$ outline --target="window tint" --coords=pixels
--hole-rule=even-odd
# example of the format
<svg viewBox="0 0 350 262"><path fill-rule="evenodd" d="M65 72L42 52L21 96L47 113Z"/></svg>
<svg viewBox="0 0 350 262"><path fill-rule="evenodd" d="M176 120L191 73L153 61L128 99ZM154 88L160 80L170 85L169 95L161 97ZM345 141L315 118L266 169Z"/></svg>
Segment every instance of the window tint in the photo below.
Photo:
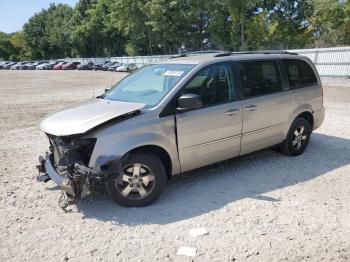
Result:
<svg viewBox="0 0 350 262"><path fill-rule="evenodd" d="M182 94L196 94L201 96L202 102L204 106L219 104L235 100L236 96L233 91L232 84L232 75L230 67L224 64L215 64L207 67L203 69L195 75L193 79L182 89Z"/></svg>
<svg viewBox="0 0 350 262"><path fill-rule="evenodd" d="M317 85L317 79L312 69L308 63L304 61L300 60L291 60L287 59L289 60L284 60L286 66L286 70L288 74L290 88L297 88L315 85Z"/></svg>
<svg viewBox="0 0 350 262"><path fill-rule="evenodd" d="M282 89L282 85L279 70L278 65L276 61L251 61L249 62L241 62L239 66L239 71L242 84L243 94L245 98L257 96L271 93L280 91Z"/></svg>

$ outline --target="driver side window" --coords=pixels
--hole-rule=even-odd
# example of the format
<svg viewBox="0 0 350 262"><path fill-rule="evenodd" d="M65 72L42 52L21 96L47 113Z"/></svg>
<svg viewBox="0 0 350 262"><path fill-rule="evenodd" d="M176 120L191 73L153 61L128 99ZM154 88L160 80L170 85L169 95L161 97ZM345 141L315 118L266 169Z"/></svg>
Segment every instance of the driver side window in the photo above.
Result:
<svg viewBox="0 0 350 262"><path fill-rule="evenodd" d="M234 93L231 68L225 64L215 64L207 67L198 72L182 90L182 94L196 94L200 96L204 107L212 105L227 103L234 100L236 96Z"/></svg>

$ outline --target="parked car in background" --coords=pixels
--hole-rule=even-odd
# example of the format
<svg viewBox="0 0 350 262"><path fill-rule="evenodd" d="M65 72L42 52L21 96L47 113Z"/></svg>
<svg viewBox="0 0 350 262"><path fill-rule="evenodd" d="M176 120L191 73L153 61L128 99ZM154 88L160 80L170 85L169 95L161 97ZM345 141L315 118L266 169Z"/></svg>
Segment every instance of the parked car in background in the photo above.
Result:
<svg viewBox="0 0 350 262"><path fill-rule="evenodd" d="M36 68L34 69L39 70L44 70L46 66L50 65L50 63L48 62L44 63L36 66Z"/></svg>
<svg viewBox="0 0 350 262"><path fill-rule="evenodd" d="M17 62L17 63L11 66L10 69L11 70L16 70L23 66L23 65L27 63L28 62Z"/></svg>
<svg viewBox="0 0 350 262"><path fill-rule="evenodd" d="M115 62L108 62L104 64L103 64L101 68L102 71L108 71L109 67Z"/></svg>
<svg viewBox="0 0 350 262"><path fill-rule="evenodd" d="M76 69L81 70L93 70L94 68L94 62L90 61L82 63L76 67L78 68Z"/></svg>
<svg viewBox="0 0 350 262"><path fill-rule="evenodd" d="M48 61L38 61L34 62L26 66L28 70L35 70L38 65L39 67L39 65L48 63Z"/></svg>
<svg viewBox="0 0 350 262"><path fill-rule="evenodd" d="M26 61L24 62L20 65L17 67L17 69L22 70L27 70L29 65L30 65L34 62L32 61Z"/></svg>
<svg viewBox="0 0 350 262"><path fill-rule="evenodd" d="M115 71L120 72L128 72L129 70L128 65L126 64L122 64L118 66Z"/></svg>
<svg viewBox="0 0 350 262"><path fill-rule="evenodd" d="M9 61L0 61L0 68L3 68L1 67Z"/></svg>
<svg viewBox="0 0 350 262"><path fill-rule="evenodd" d="M76 61L74 62L69 62L67 63L62 66L62 70L73 70L77 69L77 67L80 63L81 62L76 62Z"/></svg>
<svg viewBox="0 0 350 262"><path fill-rule="evenodd" d="M117 67L118 67L122 64L119 62L112 62L114 63L110 65L108 69L108 71L116 71Z"/></svg>
<svg viewBox="0 0 350 262"><path fill-rule="evenodd" d="M110 63L110 61L104 61L106 62L101 62L95 63L93 69L96 70L102 70L102 66L103 66L108 63Z"/></svg>
<svg viewBox="0 0 350 262"><path fill-rule="evenodd" d="M63 65L67 64L69 62L65 62L64 61L60 62L53 66L53 69L56 70L61 70Z"/></svg>
<svg viewBox="0 0 350 262"><path fill-rule="evenodd" d="M10 67L18 63L16 62L11 61L7 63L2 66L2 69L10 69Z"/></svg>
<svg viewBox="0 0 350 262"><path fill-rule="evenodd" d="M138 69L138 67L135 63L131 63L129 64L128 65L129 71L134 71Z"/></svg>
<svg viewBox="0 0 350 262"><path fill-rule="evenodd" d="M37 66L36 69L39 70L52 70L54 66L58 64L58 63L65 62L63 61L53 61L51 62L45 63Z"/></svg>
<svg viewBox="0 0 350 262"><path fill-rule="evenodd" d="M11 63L14 63L11 61L2 61L0 64L0 69L4 69L5 66Z"/></svg>
<svg viewBox="0 0 350 262"><path fill-rule="evenodd" d="M135 71L137 69L137 65L135 63L132 63L128 64L123 64L116 68L116 71L119 72L126 72Z"/></svg>
<svg viewBox="0 0 350 262"><path fill-rule="evenodd" d="M307 147L313 131L320 127L324 119L323 92L320 78L315 67L309 58L286 52L269 52L231 53L175 58L168 62L146 66L125 78L100 97L57 111L41 121L39 127L49 138L49 152L39 158L40 163L37 167L42 176L38 177L38 181L54 180L66 193L66 197L73 199L85 197L90 187L105 185L108 193L120 205L137 207L148 205L159 197L169 179L174 175L232 158L270 147L279 147L284 154L291 156L301 155Z"/></svg>

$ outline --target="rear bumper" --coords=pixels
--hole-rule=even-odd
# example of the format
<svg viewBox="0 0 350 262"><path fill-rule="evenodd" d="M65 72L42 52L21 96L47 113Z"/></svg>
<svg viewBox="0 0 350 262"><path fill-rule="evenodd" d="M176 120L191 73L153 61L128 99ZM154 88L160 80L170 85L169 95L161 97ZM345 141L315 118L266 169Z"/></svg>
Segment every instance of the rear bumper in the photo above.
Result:
<svg viewBox="0 0 350 262"><path fill-rule="evenodd" d="M323 107L322 109L313 113L314 119L314 123L313 130L316 130L317 129L323 124L325 116L325 108Z"/></svg>

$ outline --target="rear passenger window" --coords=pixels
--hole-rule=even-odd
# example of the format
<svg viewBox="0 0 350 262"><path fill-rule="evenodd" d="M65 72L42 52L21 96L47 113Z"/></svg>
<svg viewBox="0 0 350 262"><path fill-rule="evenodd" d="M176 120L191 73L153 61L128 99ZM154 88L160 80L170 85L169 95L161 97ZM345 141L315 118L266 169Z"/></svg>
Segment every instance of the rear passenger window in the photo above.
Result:
<svg viewBox="0 0 350 262"><path fill-rule="evenodd" d="M314 72L308 63L302 60L288 59L289 60L284 60L284 62L286 66L286 70L288 74L290 88L294 89L303 87L317 85L317 79Z"/></svg>
<svg viewBox="0 0 350 262"><path fill-rule="evenodd" d="M241 62L239 66L239 71L242 85L243 93L245 98L253 97L277 92L282 90L282 84L277 61L251 61L249 62Z"/></svg>

